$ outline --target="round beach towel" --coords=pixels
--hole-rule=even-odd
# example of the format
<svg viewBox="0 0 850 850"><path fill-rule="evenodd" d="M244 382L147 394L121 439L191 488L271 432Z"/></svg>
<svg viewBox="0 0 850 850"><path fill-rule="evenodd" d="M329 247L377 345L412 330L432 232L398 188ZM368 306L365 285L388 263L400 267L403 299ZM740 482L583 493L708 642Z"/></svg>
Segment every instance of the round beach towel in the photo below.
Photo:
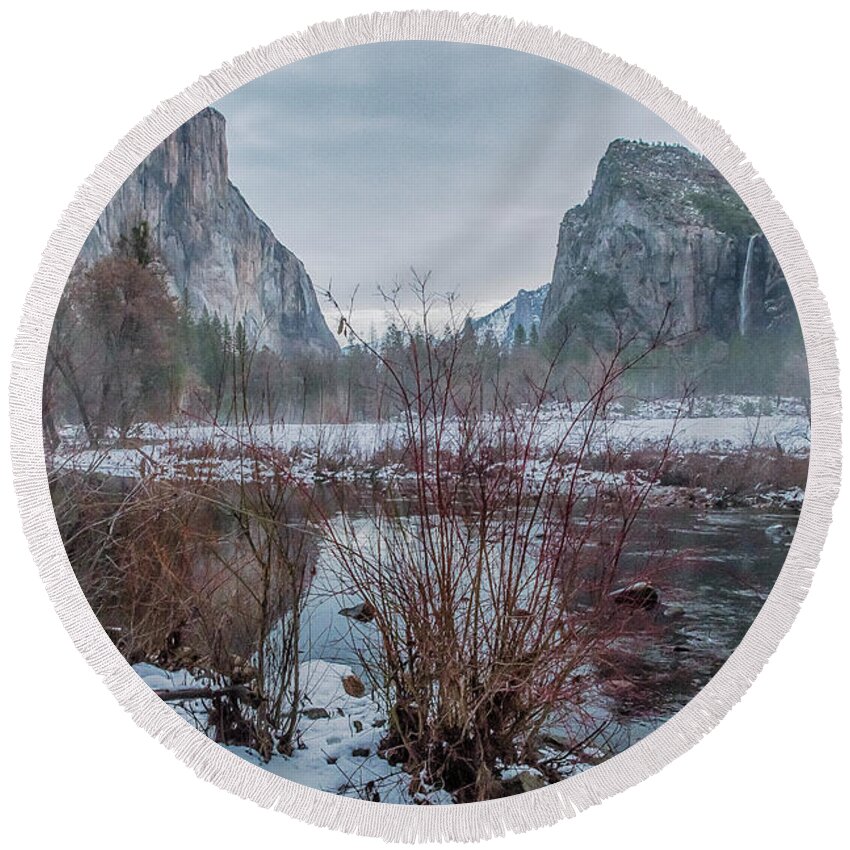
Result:
<svg viewBox="0 0 850 850"><path fill-rule="evenodd" d="M644 73L569 37L499 19L426 12L372 16L315 28L235 60L155 111L124 139L80 193L51 242L30 296L13 376L13 447L24 523L55 603L75 641L127 709L205 777L234 792L316 823L398 839L477 838L552 822L638 781L689 747L737 701L791 622L822 543L834 491L834 420L826 413L837 382L829 321L800 241L776 202L723 133Z"/></svg>

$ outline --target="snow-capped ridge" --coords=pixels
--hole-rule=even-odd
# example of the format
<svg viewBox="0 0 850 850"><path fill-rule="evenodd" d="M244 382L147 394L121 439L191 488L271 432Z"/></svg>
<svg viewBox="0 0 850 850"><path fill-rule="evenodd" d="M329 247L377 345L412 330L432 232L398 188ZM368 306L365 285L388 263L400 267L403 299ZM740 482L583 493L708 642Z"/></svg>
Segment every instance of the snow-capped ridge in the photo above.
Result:
<svg viewBox="0 0 850 850"><path fill-rule="evenodd" d="M531 333L533 327L540 327L544 304L551 284L547 283L535 289L531 290L520 289L515 296L487 315L473 320L473 325L479 340L483 340L488 333L492 334L500 345L512 346L518 329L521 325L527 339Z"/></svg>

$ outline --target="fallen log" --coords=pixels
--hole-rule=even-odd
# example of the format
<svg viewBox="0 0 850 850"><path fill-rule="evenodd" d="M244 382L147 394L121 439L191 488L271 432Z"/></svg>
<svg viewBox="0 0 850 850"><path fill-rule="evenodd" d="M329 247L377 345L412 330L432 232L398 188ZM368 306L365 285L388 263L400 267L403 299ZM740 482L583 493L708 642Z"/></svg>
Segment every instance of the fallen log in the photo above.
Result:
<svg viewBox="0 0 850 850"><path fill-rule="evenodd" d="M233 685L218 688L206 687L200 687L176 689L154 689L154 693L165 702L201 699L211 699L229 695L250 702L254 697L253 692L243 685Z"/></svg>

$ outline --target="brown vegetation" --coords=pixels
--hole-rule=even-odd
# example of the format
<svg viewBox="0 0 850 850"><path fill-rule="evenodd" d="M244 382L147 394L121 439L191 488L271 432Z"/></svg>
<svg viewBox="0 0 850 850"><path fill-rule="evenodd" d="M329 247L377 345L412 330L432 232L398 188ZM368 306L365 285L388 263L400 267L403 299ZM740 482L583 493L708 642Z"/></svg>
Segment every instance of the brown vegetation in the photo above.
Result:
<svg viewBox="0 0 850 850"><path fill-rule="evenodd" d="M304 527L308 508L288 480L273 476L225 483L199 479L163 481L148 477L131 482L90 474L59 474L51 477L55 511L65 546L82 588L102 624L129 662L150 661L166 668L188 668L222 683L245 684L252 697L240 709L239 700L226 698L228 721L224 726L211 715L217 741L250 744L267 759L275 746L282 752L292 751L299 703L298 652L301 612L316 555L316 543ZM224 711L217 698L218 714Z"/></svg>
<svg viewBox="0 0 850 850"><path fill-rule="evenodd" d="M629 612L618 609L612 597L625 544L653 483L633 477L605 490L582 483L578 470L599 422L623 375L660 340L620 336L612 354L600 355L586 377L588 396L562 430L562 444L579 431L583 436L570 468L556 462L560 446L548 454L536 479L525 468L539 456L541 408L550 397L555 359L540 384L529 375L523 390L529 402L517 409L515 394L500 385L481 387L481 371L467 368L463 333L433 334L428 327L429 298L423 281L417 281L422 319L393 350L394 360L384 351L373 351L395 381L392 390L403 413L408 459L415 473L415 492L402 512L390 498L367 510L366 521L343 516L328 524L325 533L344 579L376 614L367 627L373 636L361 661L389 709L390 725L380 749L390 763L403 765L414 781L447 790L460 802L489 799L505 792L499 776L504 764L541 764L537 746L548 725L569 718L579 744L591 731L579 722L588 685L585 674L628 628ZM485 392L500 401L497 435L477 402Z"/></svg>
<svg viewBox="0 0 850 850"><path fill-rule="evenodd" d="M75 410L91 445L97 445L108 428L115 428L123 436L133 424L143 419L156 419L173 411L180 382L180 366L175 342L178 320L177 305L168 292L164 276L151 265L142 264L137 257L110 257L70 279L60 300L48 348L44 385L44 419L48 440L54 447L58 439L55 410Z"/></svg>
<svg viewBox="0 0 850 850"><path fill-rule="evenodd" d="M665 452L654 447L604 454L598 453L585 458L584 465L589 469L614 472L658 470L657 480L660 486L707 490L708 494L724 495L731 499L771 491L784 491L796 488L805 489L808 468L808 456L786 452L779 448L750 446L746 449L726 452L707 452L674 450Z"/></svg>

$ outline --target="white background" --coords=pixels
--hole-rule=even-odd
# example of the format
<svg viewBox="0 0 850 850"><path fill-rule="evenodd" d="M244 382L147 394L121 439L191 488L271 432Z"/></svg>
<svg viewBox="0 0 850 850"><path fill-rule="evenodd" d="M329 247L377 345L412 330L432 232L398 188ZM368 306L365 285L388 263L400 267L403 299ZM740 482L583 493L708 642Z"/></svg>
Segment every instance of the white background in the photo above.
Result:
<svg viewBox="0 0 850 850"><path fill-rule="evenodd" d="M0 599L0 785L0 838L9 848L85 844L88 848L199 847L314 844L377 847L375 840L334 835L260 809L202 782L130 720L76 652L50 606L20 532L6 448L0 456L3 584ZM0 60L3 72L0 232L4 271L0 291L0 337L3 387L8 386L8 363L23 299L49 235L75 190L118 139L159 102L234 55L315 22L394 6L371 0L309 3L294 11L282 2L143 0L128 2L32 3L5 9ZM641 66L723 125L755 163L802 234L831 305L845 366L850 360L850 299L848 295L847 62L839 5L823 0L792 4L712 0L587 0L581 4L487 0L472 7L440 1L440 6L519 17L569 32ZM848 497L844 496L810 595L791 632L743 702L697 747L645 783L567 822L531 835L502 838L492 846L671 848L675 847L845 847L848 761L847 613L850 606ZM1 442L9 446L5 390Z"/></svg>

